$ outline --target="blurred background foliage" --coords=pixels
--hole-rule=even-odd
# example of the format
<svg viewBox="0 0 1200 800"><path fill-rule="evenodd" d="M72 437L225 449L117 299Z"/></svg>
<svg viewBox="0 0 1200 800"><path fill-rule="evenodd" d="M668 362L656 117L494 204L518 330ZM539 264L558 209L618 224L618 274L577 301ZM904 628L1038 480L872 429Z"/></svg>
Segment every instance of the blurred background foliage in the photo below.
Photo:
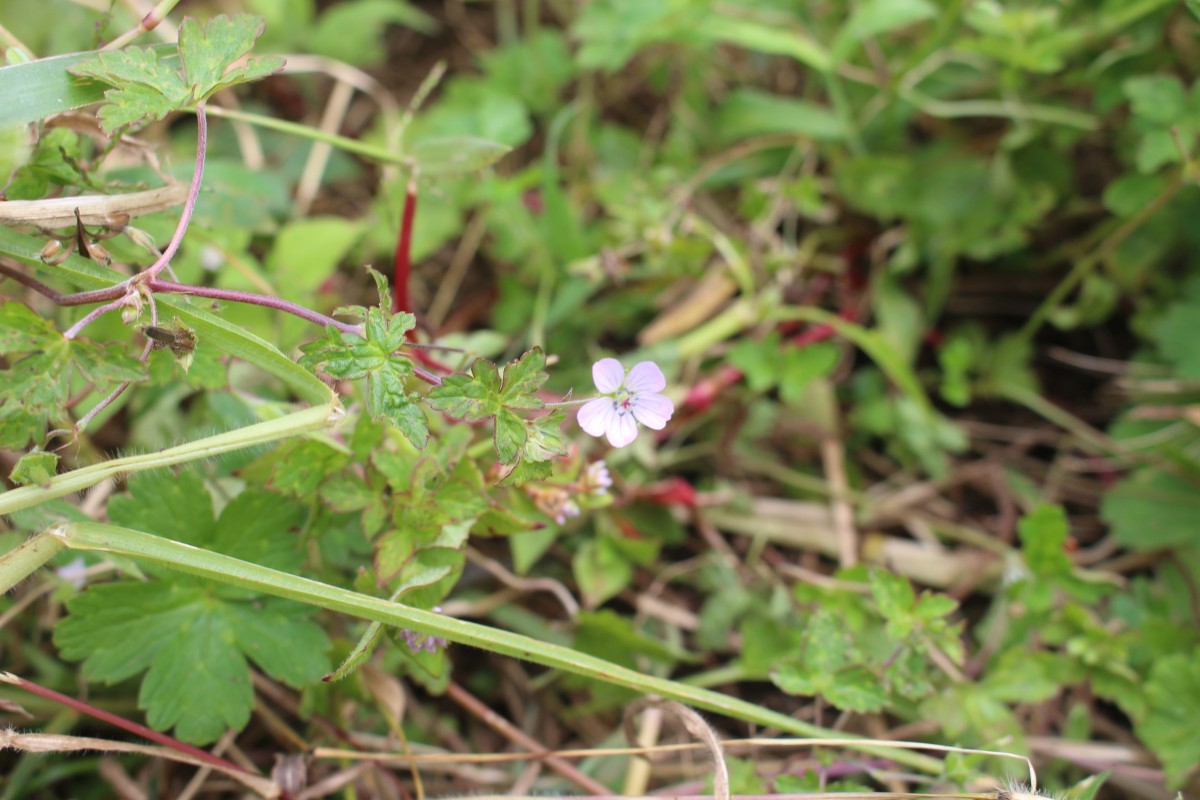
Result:
<svg viewBox="0 0 1200 800"><path fill-rule="evenodd" d="M1143 798L1193 784L1200 759L1200 354L1200 205L1195 158L1200 125L1200 20L1175 0L828 0L631 0L462 2L234 0L180 5L191 16L245 10L267 19L258 51L291 54L289 70L240 94L242 108L316 126L327 116L340 134L413 152L440 136L476 136L514 149L484 173L430 169L420 176L411 297L426 329L445 343L505 361L538 344L554 357L550 387L587 393L592 361L609 354L658 360L678 408L667 434L607 456L616 482L612 507L477 546L519 573L564 580L585 607L569 625L536 601L487 605L489 621L655 673L724 689L829 726L1031 753L1053 787L1111 768L1110 787ZM408 176L334 150L312 184L309 141L261 129L252 145L216 122L206 192L176 267L183 281L271 291L324 311L369 298L371 285L360 264L390 264ZM245 417L201 352L187 382L141 389L114 420L118 446L147 448ZM38 56L90 48L133 24L135 2L99 12L76 2L4 0L0 20ZM521 690L540 694L558 739L602 743L627 692L536 677ZM8 186L10 199L51 194L78 135L58 128ZM300 499L345 463L313 468L312 483L278 472L292 450L221 468ZM255 308L228 308L226 315L290 351L314 334L306 324ZM179 124L146 131L173 171L189 174L193 129ZM502 692L513 674L464 657L455 674L479 693ZM795 775L749 769L740 791L796 789ZM453 597L462 605L490 596L495 582L479 569ZM353 564L355 547L333 537L325 566ZM166 238L175 218L165 213L143 225ZM28 660L52 675L66 667L46 653ZM415 740L435 739L429 719L411 724ZM332 458L303 443L305 464ZM310 709L333 709L330 687ZM106 180L140 179L111 169Z"/></svg>

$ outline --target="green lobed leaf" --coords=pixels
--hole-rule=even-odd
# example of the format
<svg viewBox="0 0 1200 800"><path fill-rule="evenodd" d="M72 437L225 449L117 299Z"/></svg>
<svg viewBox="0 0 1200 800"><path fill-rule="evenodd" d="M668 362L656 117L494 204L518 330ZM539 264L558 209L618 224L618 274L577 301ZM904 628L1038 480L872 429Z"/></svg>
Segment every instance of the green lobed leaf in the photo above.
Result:
<svg viewBox="0 0 1200 800"><path fill-rule="evenodd" d="M138 530L153 530L159 535L199 547L209 541L216 522L212 500L199 474L191 469L174 474L168 470L140 473L130 479L127 493L110 498L107 507L108 518L113 524Z"/></svg>
<svg viewBox="0 0 1200 800"><path fill-rule="evenodd" d="M69 68L73 74L97 79L112 86L104 95L106 102L99 113L102 126L108 133L152 119L160 120L173 111L183 110L207 99L212 93L237 84L262 78L280 69L284 62L276 56L247 60L236 68L232 65L244 57L262 31L262 19L247 15L214 17L204 28L193 18L186 18L180 28L179 50L182 70L159 49L147 47L128 47L118 51L100 52L92 59L73 64Z"/></svg>
<svg viewBox="0 0 1200 800"><path fill-rule="evenodd" d="M911 583L904 577L882 570L870 570L869 581L873 596L880 614L890 622L911 627L916 599Z"/></svg>
<svg viewBox="0 0 1200 800"><path fill-rule="evenodd" d="M1160 760L1165 768L1168 785L1179 788L1184 782L1186 777L1200 760L1200 726L1195 725L1200 716L1200 647L1189 654L1174 654L1158 660L1153 667L1146 685L1149 708L1145 717L1136 726L1138 734Z"/></svg>
<svg viewBox="0 0 1200 800"><path fill-rule="evenodd" d="M67 427L71 422L65 412L66 402L77 374L99 389L107 389L110 384L140 381L146 377L145 366L124 351L124 346L117 344L101 345L82 339L68 340L53 326L19 302L0 303L0 349L8 362L4 381L0 383L0 445L22 450L30 440L40 441L47 421L53 420Z"/></svg>
<svg viewBox="0 0 1200 800"><path fill-rule="evenodd" d="M55 640L65 658L84 661L84 674L90 679L113 683L146 671L138 701L151 725L163 731L174 726L177 738L206 745L233 728L245 726L253 705L248 658L274 678L296 687L317 679L327 671L329 642L322 628L310 620L312 609L287 600L263 600L249 590L213 585L206 580L172 572L162 580L96 585L68 602L69 616L56 627ZM188 544L292 572L299 570L304 556L295 533L306 514L303 505L262 490L248 490L234 497L214 521L212 501L200 476L189 470L175 476L165 472L139 474L131 483L130 492L109 501L109 516L124 525L154 528Z"/></svg>
<svg viewBox="0 0 1200 800"><path fill-rule="evenodd" d="M213 93L237 84L258 80L283 68L284 60L276 56L247 59L236 67L232 66L249 53L264 29L264 21L261 17L239 14L234 16L220 15L213 18L203 27L193 18L185 18L179 29L179 50L183 65L185 78L192 87L193 99L198 102L206 99Z"/></svg>
<svg viewBox="0 0 1200 800"><path fill-rule="evenodd" d="M235 635L227 618L205 608L205 598L199 589L194 588L188 621L181 629L172 632L170 644L160 648L150 665L139 693L139 706L146 711L149 725L159 730L175 729L175 737L196 744L207 744L219 739L228 729L239 730L248 723L253 706L254 696L248 665L243 655L228 645Z"/></svg>
<svg viewBox="0 0 1200 800"><path fill-rule="evenodd" d="M830 703L840 708L861 713L872 713L880 711L888 705L888 695L877 676L864 667L854 667L837 673L836 679L822 692L823 697Z"/></svg>
<svg viewBox="0 0 1200 800"><path fill-rule="evenodd" d="M104 94L106 102L99 114L103 129L110 133L120 128L150 119L162 120L168 113L188 106L192 96L179 71L163 59L160 51L141 47L131 47L118 51L100 52L94 59L73 65L70 70L73 74L94 78L114 86Z"/></svg>
<svg viewBox="0 0 1200 800"><path fill-rule="evenodd" d="M301 364L309 369L323 371L336 378L348 380L366 379L365 397L368 414L374 419L387 419L419 449L424 447L428 439L427 422L419 405L420 396L406 387L414 372L410 359L395 353L406 343L406 333L416 325L414 315L404 312L393 314L381 307L367 308L362 335L329 327L324 337L301 346ZM380 283L381 297L386 300L386 280Z"/></svg>
<svg viewBox="0 0 1200 800"><path fill-rule="evenodd" d="M23 455L13 468L9 478L15 485L43 484L56 474L59 456L55 453L38 450L34 450Z"/></svg>

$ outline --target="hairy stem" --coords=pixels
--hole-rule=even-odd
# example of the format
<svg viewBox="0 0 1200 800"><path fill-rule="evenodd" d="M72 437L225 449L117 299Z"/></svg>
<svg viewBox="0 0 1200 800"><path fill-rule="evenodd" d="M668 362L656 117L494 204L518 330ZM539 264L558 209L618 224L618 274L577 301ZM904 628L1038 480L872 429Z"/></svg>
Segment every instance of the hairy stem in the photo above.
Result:
<svg viewBox="0 0 1200 800"><path fill-rule="evenodd" d="M566 647L347 590L133 530L99 523L84 522L57 525L47 532L73 549L93 550L128 556L244 588L315 605L323 608L433 636L649 694L653 694L738 719L802 736L829 736L834 732L740 699L630 669ZM938 775L942 769L941 761L915 753L891 751L863 740L845 746L895 761L920 771Z"/></svg>

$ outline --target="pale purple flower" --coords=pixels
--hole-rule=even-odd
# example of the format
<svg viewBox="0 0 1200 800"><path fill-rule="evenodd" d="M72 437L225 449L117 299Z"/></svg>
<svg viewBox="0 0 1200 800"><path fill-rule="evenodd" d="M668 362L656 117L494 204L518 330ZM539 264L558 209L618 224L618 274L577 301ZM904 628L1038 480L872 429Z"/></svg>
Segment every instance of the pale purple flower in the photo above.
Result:
<svg viewBox="0 0 1200 800"><path fill-rule="evenodd" d="M659 393L666 387L666 380L660 368L654 362L644 361L637 364L626 374L620 362L612 358L605 358L593 364L593 379L598 392L602 395L584 404L578 414L579 426L591 436L606 436L612 446L619 448L632 443L637 437L637 422L655 430L662 430L674 412L673 402Z"/></svg>
<svg viewBox="0 0 1200 800"><path fill-rule="evenodd" d="M582 487L585 492L598 496L606 495L612 484L612 480L605 461L601 459L588 465L585 471L582 483Z"/></svg>

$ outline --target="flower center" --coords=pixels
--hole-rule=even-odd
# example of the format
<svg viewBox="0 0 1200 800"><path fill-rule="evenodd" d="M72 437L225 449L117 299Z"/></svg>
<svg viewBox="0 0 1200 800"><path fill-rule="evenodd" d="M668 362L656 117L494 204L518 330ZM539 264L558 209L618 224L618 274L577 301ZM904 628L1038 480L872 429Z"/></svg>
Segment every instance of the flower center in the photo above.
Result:
<svg viewBox="0 0 1200 800"><path fill-rule="evenodd" d="M632 406L634 397L628 390L623 387L618 390L614 396L614 408L618 414L622 415L630 411Z"/></svg>

